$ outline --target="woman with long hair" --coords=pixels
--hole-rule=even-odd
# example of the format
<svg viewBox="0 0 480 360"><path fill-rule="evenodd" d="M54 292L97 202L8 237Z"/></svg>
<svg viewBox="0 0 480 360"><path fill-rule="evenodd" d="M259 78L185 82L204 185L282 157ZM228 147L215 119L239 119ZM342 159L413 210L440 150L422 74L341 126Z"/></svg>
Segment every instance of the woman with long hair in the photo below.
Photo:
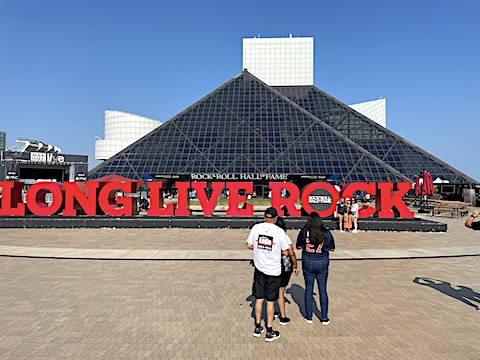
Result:
<svg viewBox="0 0 480 360"><path fill-rule="evenodd" d="M317 213L312 212L309 217L304 227L301 229L297 238L296 248L302 251L302 266L306 289L305 294L306 322L312 324L314 296L313 298L315 279L317 282L318 290L320 295L321 321L322 325L329 325L330 321L328 317L328 304L327 283L329 268L329 252L335 250L335 246L334 239L330 231L325 227L321 218Z"/></svg>

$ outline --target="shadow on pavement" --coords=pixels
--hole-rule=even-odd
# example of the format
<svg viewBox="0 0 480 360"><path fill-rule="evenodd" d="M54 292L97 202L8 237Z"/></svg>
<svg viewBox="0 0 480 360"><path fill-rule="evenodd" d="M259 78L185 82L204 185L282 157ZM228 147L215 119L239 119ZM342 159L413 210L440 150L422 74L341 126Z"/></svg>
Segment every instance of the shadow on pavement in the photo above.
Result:
<svg viewBox="0 0 480 360"><path fill-rule="evenodd" d="M290 288L286 290L286 293L291 295L293 301L297 304L299 310L303 317L306 318L305 301L305 289L300 286L296 284L293 284ZM313 310L313 314L319 319L321 319L321 312L318 308L316 303L317 299L314 299ZM313 295L316 295L315 291Z"/></svg>
<svg viewBox="0 0 480 360"><path fill-rule="evenodd" d="M458 300L470 306L474 307L478 310L480 310L480 293L474 291L471 288L463 286L455 286L459 289L456 289L448 282L436 279L425 277L415 277L413 280L414 283L430 287ZM476 304L472 303L472 301L478 303Z"/></svg>

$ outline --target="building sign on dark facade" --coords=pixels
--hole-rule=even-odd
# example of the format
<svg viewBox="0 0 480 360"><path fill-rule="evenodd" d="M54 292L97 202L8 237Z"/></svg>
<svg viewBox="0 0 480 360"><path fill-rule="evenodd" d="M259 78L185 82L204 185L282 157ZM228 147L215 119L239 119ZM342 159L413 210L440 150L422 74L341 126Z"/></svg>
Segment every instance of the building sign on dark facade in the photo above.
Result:
<svg viewBox="0 0 480 360"><path fill-rule="evenodd" d="M193 173L189 174L155 174L150 177L157 179L191 181L266 181L293 181L308 180L312 181L319 180L323 180L327 179L328 175L318 174L293 174L271 173Z"/></svg>

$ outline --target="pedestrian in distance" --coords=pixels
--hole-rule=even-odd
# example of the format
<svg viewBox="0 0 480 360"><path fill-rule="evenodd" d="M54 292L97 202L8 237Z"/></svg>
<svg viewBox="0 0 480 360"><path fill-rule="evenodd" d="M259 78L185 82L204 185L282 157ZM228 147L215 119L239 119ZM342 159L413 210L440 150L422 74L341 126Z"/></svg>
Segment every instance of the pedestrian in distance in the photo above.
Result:
<svg viewBox="0 0 480 360"><path fill-rule="evenodd" d="M480 214L480 210L475 210L467 220L466 219L465 226L474 230L480 230L480 221L478 222L474 222L474 218L475 220Z"/></svg>
<svg viewBox="0 0 480 360"><path fill-rule="evenodd" d="M285 302L285 292L293 272L298 277L299 270L298 268L296 255L294 250L292 241L288 235L286 235L289 247L287 255L282 255L282 270L280 275L281 279L279 291L278 306L279 312L278 316L279 320L279 324L283 326L291 322L290 318L286 317ZM286 232L287 230L285 221L280 215L277 219L276 225Z"/></svg>
<svg viewBox="0 0 480 360"><path fill-rule="evenodd" d="M480 214L480 210L474 210L472 214L467 219L465 223L465 226L474 230L480 230L480 221L474 221ZM480 306L477 306L476 310L480 311Z"/></svg>
<svg viewBox="0 0 480 360"><path fill-rule="evenodd" d="M253 251L253 260L255 269L254 273L253 292L255 299L255 326L253 336L260 337L264 330L263 326L261 325L263 304L266 299L267 305L266 336L265 341L270 342L280 338L280 332L273 330L274 310L274 303L279 297L279 290L281 282L281 256L289 253L289 248L287 236L284 230L275 225L277 220L278 214L276 208L270 207L265 210L264 218L264 222L254 225L251 230L246 242L246 247Z"/></svg>
<svg viewBox="0 0 480 360"><path fill-rule="evenodd" d="M353 223L353 228L352 233L357 233L358 231L358 227L359 209L359 205L357 201L357 199L352 199L351 211L352 215Z"/></svg>
<svg viewBox="0 0 480 360"><path fill-rule="evenodd" d="M313 310L314 296L313 296L315 280L317 283L320 299L321 316L320 320L323 325L329 325L330 321L328 316L329 300L327 290L327 282L329 271L329 252L335 250L335 244L334 239L330 231L325 227L321 218L317 213L312 212L309 217L304 227L301 229L297 238L296 248L302 250L302 266L305 283L305 304L306 316L305 321L310 324L313 322Z"/></svg>
<svg viewBox="0 0 480 360"><path fill-rule="evenodd" d="M344 232L343 226L344 218L344 212L345 206L344 199L342 196L338 202L337 201L336 208L336 212L339 222L339 228L340 232Z"/></svg>
<svg viewBox="0 0 480 360"><path fill-rule="evenodd" d="M346 198L345 201L344 211L343 220L343 230L348 232L352 229L353 225L353 216L351 210L351 205L350 198Z"/></svg>

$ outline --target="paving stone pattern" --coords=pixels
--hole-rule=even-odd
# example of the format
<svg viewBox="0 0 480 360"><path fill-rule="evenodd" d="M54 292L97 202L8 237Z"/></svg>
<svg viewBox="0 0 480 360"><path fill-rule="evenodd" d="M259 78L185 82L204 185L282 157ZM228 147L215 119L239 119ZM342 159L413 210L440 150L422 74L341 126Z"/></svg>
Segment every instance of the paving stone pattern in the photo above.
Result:
<svg viewBox="0 0 480 360"><path fill-rule="evenodd" d="M331 325L323 327L316 316L312 325L304 322L304 283L302 275L293 277L287 289L287 314L293 322L286 326L275 325L282 337L271 344L253 336L251 284L254 269L245 261L232 260L226 255L203 260L161 259L117 260L114 255L117 250L136 251L140 256L144 251L217 250L250 253L243 247L248 230L158 229L52 229L46 230L0 229L0 245L24 248L34 254L36 250L45 257L22 257L0 256L0 359L239 359L433 359L480 359L480 312L474 308L480 305L480 256L462 256L462 249L480 248L480 233L462 227L465 219L449 219L449 231L445 234L383 233L334 234L339 251L373 251L379 255L404 247L423 249L425 256L416 259L351 260L333 259L330 266L329 288ZM59 259L49 257L49 250L62 248L76 251L113 250L111 260ZM441 258L428 256L438 247L447 249L449 245L457 249L457 256Z"/></svg>

